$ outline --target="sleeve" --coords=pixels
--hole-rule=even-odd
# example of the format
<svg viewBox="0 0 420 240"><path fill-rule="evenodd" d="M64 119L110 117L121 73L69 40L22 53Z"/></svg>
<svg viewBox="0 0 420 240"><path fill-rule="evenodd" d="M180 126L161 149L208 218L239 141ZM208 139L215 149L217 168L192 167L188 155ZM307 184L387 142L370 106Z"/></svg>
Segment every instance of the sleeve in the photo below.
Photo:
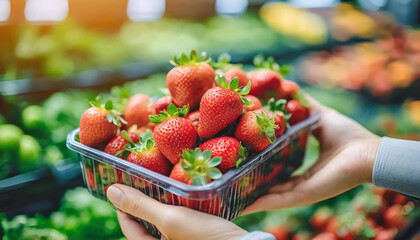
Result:
<svg viewBox="0 0 420 240"><path fill-rule="evenodd" d="M276 240L276 238L271 234L265 232L257 231L253 231L255 232L251 232L239 238L238 240Z"/></svg>
<svg viewBox="0 0 420 240"><path fill-rule="evenodd" d="M416 199L417 201L420 197L420 142L396 139L385 137L383 137L380 143L374 165L372 180L374 185L396 191L403 194Z"/></svg>

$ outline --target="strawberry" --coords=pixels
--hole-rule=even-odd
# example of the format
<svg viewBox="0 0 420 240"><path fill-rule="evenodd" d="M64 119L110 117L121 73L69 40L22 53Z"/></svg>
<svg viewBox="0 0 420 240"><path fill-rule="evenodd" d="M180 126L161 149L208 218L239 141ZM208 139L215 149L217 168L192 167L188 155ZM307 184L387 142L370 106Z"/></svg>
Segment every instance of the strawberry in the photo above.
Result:
<svg viewBox="0 0 420 240"><path fill-rule="evenodd" d="M85 168L85 180L92 190L96 190L95 178L90 168Z"/></svg>
<svg viewBox="0 0 420 240"><path fill-rule="evenodd" d="M172 97L170 96L165 96L156 100L156 102L154 104L155 113L158 114L163 111L166 111L170 103L174 103Z"/></svg>
<svg viewBox="0 0 420 240"><path fill-rule="evenodd" d="M200 103L200 115L198 125L198 133L201 138L208 138L213 136L232 123L243 113L243 105L253 105L245 98L240 96L248 94L251 87L250 83L245 87L238 87L238 78L234 78L228 86L225 78L218 75L216 78L216 83L221 87L210 88L203 96Z"/></svg>
<svg viewBox="0 0 420 240"><path fill-rule="evenodd" d="M313 215L310 221L313 228L319 231L324 231L330 218L334 215L333 214L332 210L328 207L320 207L322 208L318 208Z"/></svg>
<svg viewBox="0 0 420 240"><path fill-rule="evenodd" d="M275 101L272 97L268 102L269 109L272 114L273 112L275 119L275 123L278 127L275 130L276 137L277 137L281 136L285 131L287 126L288 127L289 127L288 123L285 121L290 118L290 115L286 115L284 112L285 104L286 104L286 100L282 99ZM267 116L271 117L270 115Z"/></svg>
<svg viewBox="0 0 420 240"><path fill-rule="evenodd" d="M381 229L376 235L374 239L375 240L393 240L395 236L395 231L392 229Z"/></svg>
<svg viewBox="0 0 420 240"><path fill-rule="evenodd" d="M261 115L257 114L254 112L246 112L241 118L237 127L235 131L235 138L245 144L249 145L252 151L258 152L263 150L269 146L276 139L275 134L275 128L277 128L274 117L269 118L265 112L261 110Z"/></svg>
<svg viewBox="0 0 420 240"><path fill-rule="evenodd" d="M323 232L325 233L321 233L317 235L313 238L311 239L314 240L336 240L340 239L336 236L336 234L328 232Z"/></svg>
<svg viewBox="0 0 420 240"><path fill-rule="evenodd" d="M233 78L237 77L238 79L238 86L241 87L243 86L244 88L249 82L249 80L247 74L239 68L238 67L234 67L223 74L224 78L225 77L228 84L231 82Z"/></svg>
<svg viewBox="0 0 420 240"><path fill-rule="evenodd" d="M404 207L398 204L395 204L386 210L384 214L384 218L386 227L391 228L395 228L399 230L406 226L408 222L404 214L405 214Z"/></svg>
<svg viewBox="0 0 420 240"><path fill-rule="evenodd" d="M275 240L284 240L289 238L289 229L285 226L270 226L272 227L268 227L266 231L271 234L277 239Z"/></svg>
<svg viewBox="0 0 420 240"><path fill-rule="evenodd" d="M282 83L277 91L277 99L283 99L290 100L294 98L295 94L297 94L300 90L299 86L294 82L292 81L287 80L283 80Z"/></svg>
<svg viewBox="0 0 420 240"><path fill-rule="evenodd" d="M141 139L141 144L135 144L126 148L128 150L131 152L128 157L127 161L143 167L158 173L168 176L170 172L170 164L168 160L164 156L155 145L151 132L147 132L142 134Z"/></svg>
<svg viewBox="0 0 420 240"><path fill-rule="evenodd" d="M121 122L125 122L125 120L121 118L121 115L113 109L113 104L111 100L109 100L103 106L96 102L91 102L92 107L86 110L82 115L80 121L80 131L79 138L81 143L88 146L93 147L108 141L114 137L117 133L118 129L121 125Z"/></svg>
<svg viewBox="0 0 420 240"><path fill-rule="evenodd" d="M236 166L239 166L242 161L246 159L245 152L245 148L241 146L241 144L235 138L229 137L220 137L218 138L210 139L199 146L200 149L204 151L207 150L211 150L212 154L212 157L220 156L222 159L221 163L216 167L223 173L225 173Z"/></svg>
<svg viewBox="0 0 420 240"><path fill-rule="evenodd" d="M192 50L189 58L184 52L180 58L175 57L171 63L176 66L168 72L166 79L166 83L176 106L182 106L189 105L190 109L195 109L199 106L201 98L207 90L213 87L214 81L216 74L214 69L206 62L210 60L203 54L197 56L196 50Z"/></svg>
<svg viewBox="0 0 420 240"><path fill-rule="evenodd" d="M195 185L202 186L212 181L212 179L218 179L222 177L222 173L216 167L221 163L222 159L221 157L213 157L212 159L212 154L211 150L207 150L203 151L197 147L195 150L189 150L191 151L184 150L182 154L182 158L174 167L171 172L169 177L171 178L189 185Z"/></svg>
<svg viewBox="0 0 420 240"><path fill-rule="evenodd" d="M256 110L264 108L263 107L260 100L256 97L252 95L247 95L243 97L248 100L248 101L253 103L253 105L251 106L246 106L244 105L245 112L246 111L251 111Z"/></svg>
<svg viewBox="0 0 420 240"><path fill-rule="evenodd" d="M188 112L188 106L184 106L182 109L178 108L173 104L171 103L168 107L167 111L162 112L160 115L150 116L151 122L160 124L154 128L153 137L157 147L170 162L174 165L178 163L182 156L182 151L192 149L196 146L197 132L195 126L187 119L183 118Z"/></svg>
<svg viewBox="0 0 420 240"><path fill-rule="evenodd" d="M187 114L186 117L189 120L197 127L198 125L198 123L200 115L200 111L198 110Z"/></svg>
<svg viewBox="0 0 420 240"><path fill-rule="evenodd" d="M115 156L118 153L124 150L126 146L130 144L130 142L125 139L127 136L124 137L125 134L128 134L128 136L131 140L131 142L135 143L139 142L139 135L133 132L128 132L122 131L122 132L111 140L106 146L104 152ZM122 154L118 157L123 158L124 158Z"/></svg>
<svg viewBox="0 0 420 240"><path fill-rule="evenodd" d="M150 104L150 99L147 95L141 94L136 94L129 99L126 106L124 114L125 119L127 122L127 127L130 127L135 124L139 127L146 126L149 122L149 118L147 117L153 113L152 107L151 109Z"/></svg>
<svg viewBox="0 0 420 240"><path fill-rule="evenodd" d="M286 103L286 111L291 115L289 119L290 124L293 125L298 123L304 120L309 117L310 113L308 108L303 105L302 103L295 99L292 99Z"/></svg>

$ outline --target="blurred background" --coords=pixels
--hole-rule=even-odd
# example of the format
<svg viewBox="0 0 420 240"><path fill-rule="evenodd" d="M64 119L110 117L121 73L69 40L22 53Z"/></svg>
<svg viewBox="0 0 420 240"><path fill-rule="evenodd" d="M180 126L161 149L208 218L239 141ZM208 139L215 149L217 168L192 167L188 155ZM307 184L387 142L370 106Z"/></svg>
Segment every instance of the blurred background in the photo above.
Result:
<svg viewBox="0 0 420 240"><path fill-rule="evenodd" d="M319 0L306 1L302 0L276 1L252 0L0 0L0 235L5 239L118 239L123 238L112 206L91 196L84 188L77 156L65 147L67 133L78 127L80 116L95 96L101 92L117 95L126 94L127 90L156 96L165 85L165 72L172 67L167 61L175 55L195 49L207 52L216 59L224 51L232 55L232 61L251 65L254 56L261 53L275 58L279 63L293 65L293 71L287 78L297 82L305 92L325 104L353 118L378 135L416 140L420 140L420 30L416 29L420 21L419 0L361 0L357 1ZM330 200L309 207L255 214L238 218L234 222L249 230L264 230L277 231L279 239L309 239L317 233L325 231L325 223L335 221L336 228L328 228L343 237L354 231L353 239L413 239L420 230L420 210L411 202L370 186L363 186ZM316 160L319 152L317 140L311 139L302 171ZM389 224L386 218L405 220L400 224ZM319 217L325 220L321 228L316 223Z"/></svg>

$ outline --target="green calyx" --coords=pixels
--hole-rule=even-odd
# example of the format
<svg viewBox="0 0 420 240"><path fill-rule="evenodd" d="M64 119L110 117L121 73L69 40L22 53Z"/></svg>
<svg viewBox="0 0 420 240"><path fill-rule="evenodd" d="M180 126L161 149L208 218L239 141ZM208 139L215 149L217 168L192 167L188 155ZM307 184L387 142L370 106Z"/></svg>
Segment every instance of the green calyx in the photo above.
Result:
<svg viewBox="0 0 420 240"><path fill-rule="evenodd" d="M249 152L248 149L241 144L240 143L239 152L239 158L237 162L236 163L236 167L239 168L240 164L245 161L248 156Z"/></svg>
<svg viewBox="0 0 420 240"><path fill-rule="evenodd" d="M155 147L155 143L153 137L152 138L153 133L151 131L147 131L141 134L139 143L134 143L131 138L125 130L121 132L121 133L123 137L128 143L124 148L125 149L121 151L116 154L116 156L120 156L122 155L126 158L130 152L134 152L139 153L149 150L154 147Z"/></svg>
<svg viewBox="0 0 420 240"><path fill-rule="evenodd" d="M228 86L227 81L225 77L220 75L217 75L215 80L217 85L220 87L232 90L236 92L241 98L243 105L248 106L253 106L253 102L251 102L247 99L241 96L248 95L251 89L251 82L250 82L245 86L243 86L239 87L239 80L237 77L233 78L229 84Z"/></svg>
<svg viewBox="0 0 420 240"><path fill-rule="evenodd" d="M292 97L300 102L304 107L309 108L309 103L304 93L300 91L296 93L292 96Z"/></svg>
<svg viewBox="0 0 420 240"><path fill-rule="evenodd" d="M268 117L264 111L261 111L261 115L256 114L257 122L259 126L261 131L260 135L262 136L265 135L269 139L270 143L272 143L276 140L275 133L275 129L279 127L275 124L275 121L274 116L270 118Z"/></svg>
<svg viewBox="0 0 420 240"><path fill-rule="evenodd" d="M153 123L160 123L164 121L170 117L184 117L188 114L189 108L189 107L190 106L186 105L181 108L177 108L172 102L168 107L166 111L162 111L160 114L156 115L149 115L149 120Z"/></svg>
<svg viewBox="0 0 420 240"><path fill-rule="evenodd" d="M254 65L258 68L265 69L269 69L274 71L278 73L282 76L286 76L292 71L292 67L289 65L279 65L279 64L275 62L275 60L272 56L268 57L267 56L266 60L262 54L258 54L260 55L255 56L253 60Z"/></svg>
<svg viewBox="0 0 420 240"><path fill-rule="evenodd" d="M285 99L280 99L276 101L274 98L270 98L267 103L268 109L270 112L277 113L281 113L284 119L287 120L291 117L291 114L286 114L285 107L287 100ZM288 124L287 122L286 126Z"/></svg>
<svg viewBox="0 0 420 240"><path fill-rule="evenodd" d="M212 158L212 154L211 150L207 150L203 151L197 147L195 150L189 150L191 151L184 150L182 156L184 160L181 159L181 166L193 180L192 184L200 186L208 184L207 179L209 177L214 180L220 179L223 175L217 167L221 162L222 158L218 156Z"/></svg>
<svg viewBox="0 0 420 240"><path fill-rule="evenodd" d="M205 62L207 63L211 61L211 59L207 54L206 52L201 52L198 56L196 50L193 49L190 54L190 56L186 56L188 55L184 53L182 53L180 57L174 56L174 59L170 61L171 64L175 66L180 66L195 65L200 63Z"/></svg>
<svg viewBox="0 0 420 240"><path fill-rule="evenodd" d="M209 64L215 69L219 69L223 71L221 72L226 72L233 68L237 67L242 69L242 64L234 64L230 63L231 59L231 56L227 53L223 53L218 57L218 61L217 62L211 61Z"/></svg>
<svg viewBox="0 0 420 240"><path fill-rule="evenodd" d="M122 126L121 125L121 122L125 124L127 124L127 123L123 117L122 119L121 113L120 113L114 109L114 104L112 100L111 99L107 100L105 104L100 104L101 96L98 96L95 100L90 102L91 107L95 107L107 110L107 115L106 115L108 122L112 123L118 127Z"/></svg>

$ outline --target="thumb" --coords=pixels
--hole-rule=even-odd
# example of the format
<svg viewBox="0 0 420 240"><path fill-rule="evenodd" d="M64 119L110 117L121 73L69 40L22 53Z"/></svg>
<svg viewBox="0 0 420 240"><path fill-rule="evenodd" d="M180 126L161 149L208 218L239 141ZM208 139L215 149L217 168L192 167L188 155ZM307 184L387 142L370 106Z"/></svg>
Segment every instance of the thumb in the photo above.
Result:
<svg viewBox="0 0 420 240"><path fill-rule="evenodd" d="M113 203L113 205L122 211L129 214L154 224L160 221L160 217L161 217L166 208L166 204L162 204L155 200L143 194L142 192L130 187L120 184L114 184L108 189L107 194L108 199Z"/></svg>

